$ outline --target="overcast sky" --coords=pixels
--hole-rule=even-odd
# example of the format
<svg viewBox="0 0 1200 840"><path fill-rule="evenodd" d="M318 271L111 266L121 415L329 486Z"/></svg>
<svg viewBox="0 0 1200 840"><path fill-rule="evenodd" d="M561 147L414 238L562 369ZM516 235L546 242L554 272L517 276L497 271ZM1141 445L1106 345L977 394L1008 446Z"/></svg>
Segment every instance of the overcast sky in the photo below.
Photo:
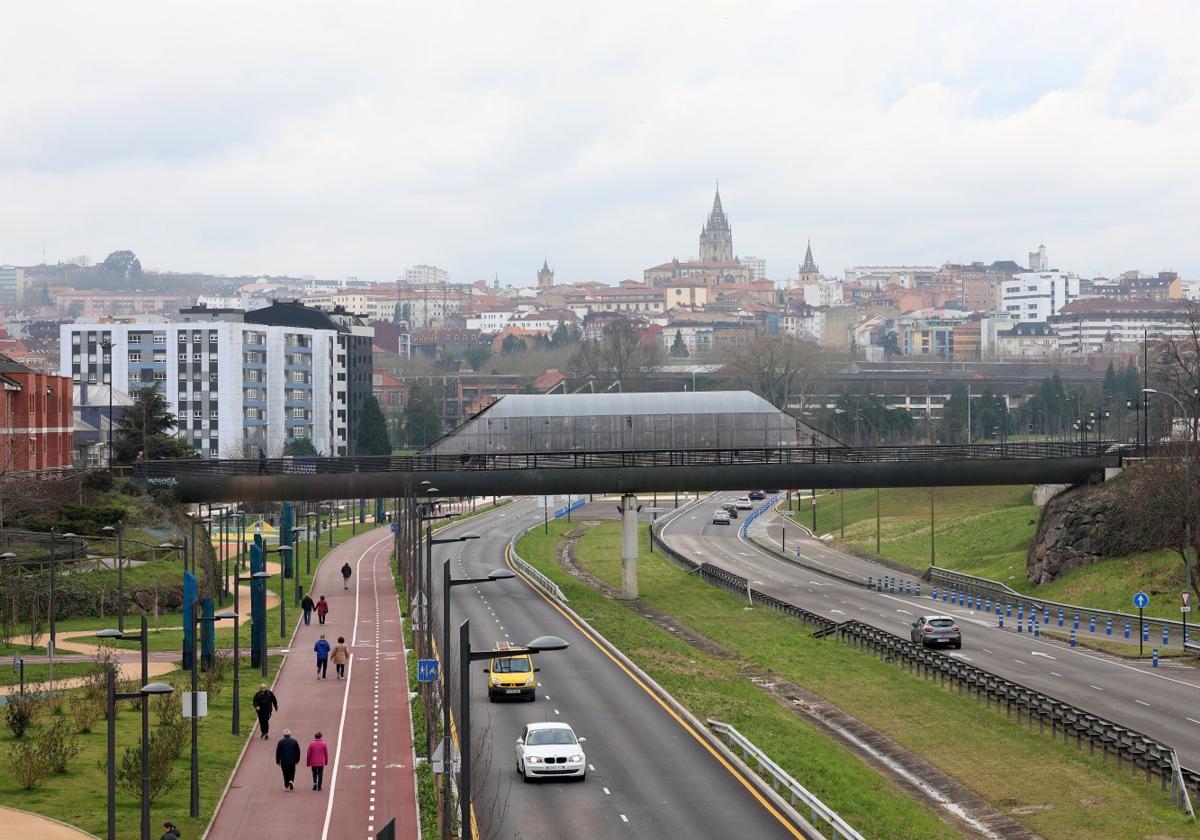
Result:
<svg viewBox="0 0 1200 840"><path fill-rule="evenodd" d="M651 3L173 3L150 3L10 3L5 10L0 90L0 264L53 261L130 247L147 268L392 279L413 262L437 263L458 280L491 279L527 285L546 256L562 281L639 279L644 267L694 253L718 177L738 254L763 256L773 279L795 274L809 236L822 271L837 275L849 264L1017 259L1044 241L1054 266L1087 274L1169 269L1200 276L1200 3L1106 2Z"/></svg>

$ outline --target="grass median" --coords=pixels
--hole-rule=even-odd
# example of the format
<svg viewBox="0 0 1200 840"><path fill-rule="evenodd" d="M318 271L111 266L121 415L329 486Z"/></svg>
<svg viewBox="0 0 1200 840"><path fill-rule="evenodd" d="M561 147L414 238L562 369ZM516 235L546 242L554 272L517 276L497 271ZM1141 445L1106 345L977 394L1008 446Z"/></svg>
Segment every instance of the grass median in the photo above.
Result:
<svg viewBox="0 0 1200 840"><path fill-rule="evenodd" d="M643 531L639 564L641 598L647 605L668 614L736 653L744 662L806 687L893 739L1047 838L1142 838L1150 834L1200 838L1200 830L1175 809L1158 786L1120 774L1100 760L1013 725L1004 716L831 639L813 639L807 626L768 610L744 611L744 601L686 574L658 554L650 554ZM943 826L927 829L917 818L933 819L923 808L739 675L736 664L710 657L643 620L560 569L552 557L565 525L555 522L549 536L535 531L522 540L518 551L563 587L575 608L699 716L729 720L868 837L936 837ZM616 522L594 526L577 544L578 562L591 573L615 586L620 582L620 531Z"/></svg>

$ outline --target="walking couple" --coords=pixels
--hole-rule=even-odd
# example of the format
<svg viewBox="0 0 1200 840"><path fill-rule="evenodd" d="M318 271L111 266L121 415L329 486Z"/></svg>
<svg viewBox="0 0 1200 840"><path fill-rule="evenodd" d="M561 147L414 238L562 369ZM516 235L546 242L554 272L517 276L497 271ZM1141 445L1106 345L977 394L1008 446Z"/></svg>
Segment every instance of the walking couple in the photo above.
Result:
<svg viewBox="0 0 1200 840"><path fill-rule="evenodd" d="M338 680L343 679L350 654L344 638L339 636L335 647L331 647L323 633L313 647L316 654L317 679L325 679L329 660L332 658L335 665Z"/></svg>
<svg viewBox="0 0 1200 840"><path fill-rule="evenodd" d="M300 743L291 737L290 729L283 729L283 737L276 747L276 763L281 768L285 790L294 790L295 770L301 759ZM321 732L316 732L306 751L306 765L311 769L314 791L322 791L324 770L328 763L328 744L323 740Z"/></svg>

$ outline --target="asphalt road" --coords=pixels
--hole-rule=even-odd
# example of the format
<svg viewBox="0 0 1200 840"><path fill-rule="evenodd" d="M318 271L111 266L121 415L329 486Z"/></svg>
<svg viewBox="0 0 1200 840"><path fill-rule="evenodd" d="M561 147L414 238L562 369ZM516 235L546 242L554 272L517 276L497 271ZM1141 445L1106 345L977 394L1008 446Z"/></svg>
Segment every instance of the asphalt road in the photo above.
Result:
<svg viewBox="0 0 1200 840"><path fill-rule="evenodd" d="M488 703L481 662L473 665L471 679L473 744L486 743L475 751L475 800L481 835L526 840L572 837L797 837L693 736L566 617L521 579L452 588L452 638L457 639L459 622L469 617L472 649L490 649L498 639L522 645L538 635L558 635L570 643L568 650L535 656L540 683L536 702ZM521 501L444 531L443 537L472 532L481 536L478 540L435 547L433 576L438 588L434 604L439 605L442 560L450 558L453 577L481 577L504 564L504 548L513 533L542 519L543 512L530 501ZM567 721L582 738L590 772L583 782L554 779L524 785L515 771L515 740L525 723L547 721ZM432 613L440 626L440 608Z"/></svg>
<svg viewBox="0 0 1200 840"><path fill-rule="evenodd" d="M1200 768L1200 674L1193 667L1164 661L1157 670L1146 663L1125 661L1043 637L1037 638L1013 630L1016 614L999 629L994 615L934 601L926 594L923 598L871 591L777 558L740 537L740 525L747 512L729 525L712 525L712 513L721 503L734 501L741 493L720 491L666 524L661 532L666 544L697 562L707 562L749 579L756 589L835 620L856 619L907 638L912 620L934 613L956 617L963 632L963 649L946 651L973 664L1175 746L1183 765ZM780 529L786 527L788 551L799 550L806 561L862 576L894 575L895 571L827 546L772 512L750 525L752 535L769 537L778 545Z"/></svg>

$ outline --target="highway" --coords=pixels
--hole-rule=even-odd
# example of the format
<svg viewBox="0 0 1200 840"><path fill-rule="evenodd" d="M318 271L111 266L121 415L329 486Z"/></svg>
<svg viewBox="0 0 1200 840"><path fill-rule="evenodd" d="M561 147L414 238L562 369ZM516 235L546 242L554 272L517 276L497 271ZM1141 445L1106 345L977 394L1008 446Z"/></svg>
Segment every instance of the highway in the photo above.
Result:
<svg viewBox="0 0 1200 840"><path fill-rule="evenodd" d="M520 645L539 635L558 635L570 643L568 650L536 656L540 685L536 702L488 703L482 663L475 664L470 675L475 773L474 793L481 836L527 839L577 837L799 837L668 712L609 658L582 630L520 578L480 585L452 587L452 637L456 640L461 620L470 618L472 649L490 649L498 639ZM441 538L476 533L480 539L434 547L434 577L436 587L433 615L440 628L442 561L450 557L453 577L481 577L504 564L504 548L517 530L542 521L543 512L533 501L520 501L442 531ZM515 770L515 740L524 724L545 720L568 722L585 741L589 773L583 782L556 780L523 784ZM442 660L457 663L457 644L452 656Z"/></svg>
<svg viewBox="0 0 1200 840"><path fill-rule="evenodd" d="M712 525L712 513L722 503L734 501L741 493L732 491L716 493L672 518L659 532L668 545L696 562L707 562L749 579L756 589L837 621L856 619L907 638L911 622L924 615L941 612L957 619L963 634L963 649L946 653L1123 725L1134 728L1175 747L1184 766L1200 768L1200 673L1190 666L1164 661L1157 671L1147 663L1128 662L1046 638L1015 633L1016 612L999 630L995 615L931 600L925 587L925 597L876 592L813 571L765 552L740 536L740 525L748 511L727 525ZM863 576L895 575L895 571L826 545L801 528L772 512L759 517L750 527L751 534L778 543L780 530L786 527L788 552L799 550L804 561Z"/></svg>

